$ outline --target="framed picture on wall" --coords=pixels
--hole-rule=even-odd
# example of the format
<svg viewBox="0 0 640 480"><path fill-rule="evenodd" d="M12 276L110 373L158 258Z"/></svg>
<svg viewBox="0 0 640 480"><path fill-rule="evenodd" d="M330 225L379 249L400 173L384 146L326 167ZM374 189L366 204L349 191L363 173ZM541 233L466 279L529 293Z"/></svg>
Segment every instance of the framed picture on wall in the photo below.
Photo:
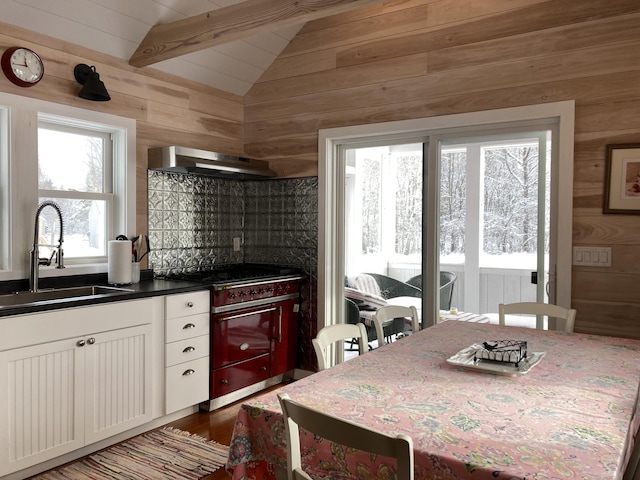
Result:
<svg viewBox="0 0 640 480"><path fill-rule="evenodd" d="M605 180L604 213L630 214L640 214L640 144L620 144L616 145L607 145L606 174Z"/></svg>

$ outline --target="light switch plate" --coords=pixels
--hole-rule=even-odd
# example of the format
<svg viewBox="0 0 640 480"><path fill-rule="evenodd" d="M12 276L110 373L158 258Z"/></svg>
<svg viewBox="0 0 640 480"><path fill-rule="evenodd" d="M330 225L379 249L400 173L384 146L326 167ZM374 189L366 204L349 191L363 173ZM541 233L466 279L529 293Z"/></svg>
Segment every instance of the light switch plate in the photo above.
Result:
<svg viewBox="0 0 640 480"><path fill-rule="evenodd" d="M241 247L241 238L239 237L234 237L233 240L233 250L236 252L240 251Z"/></svg>
<svg viewBox="0 0 640 480"><path fill-rule="evenodd" d="M608 267L612 267L612 254L611 247L599 247L575 246L573 249L573 265L580 266Z"/></svg>

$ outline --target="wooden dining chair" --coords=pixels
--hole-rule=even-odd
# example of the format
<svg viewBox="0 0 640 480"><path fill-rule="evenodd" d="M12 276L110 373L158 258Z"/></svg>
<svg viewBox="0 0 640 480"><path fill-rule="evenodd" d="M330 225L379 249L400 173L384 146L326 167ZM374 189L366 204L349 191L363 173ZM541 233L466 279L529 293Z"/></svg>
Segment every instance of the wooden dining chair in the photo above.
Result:
<svg viewBox="0 0 640 480"><path fill-rule="evenodd" d="M407 320L399 323L401 330L395 331L389 331L387 327L395 319L410 319L411 332L418 332L420 321L416 307L412 306L387 305L377 309L373 318L374 323L379 341L379 346L383 346L384 342L390 343L393 336L404 335L406 331ZM398 324L395 321L393 325ZM385 339L382 341L379 339Z"/></svg>
<svg viewBox="0 0 640 480"><path fill-rule="evenodd" d="M359 450L397 459L397 480L412 480L414 476L414 459L412 438L404 434L391 436L322 412L301 404L293 400L285 393L279 393L278 397L283 413L287 443L287 472L288 480L312 480L310 476L302 469L299 427L326 440Z"/></svg>
<svg viewBox="0 0 640 480"><path fill-rule="evenodd" d="M316 353L318 365L318 372L330 367L327 356L327 348L334 343L341 341L350 341L357 339L359 346L359 354L361 355L368 351L367 334L365 326L361 323L355 324L336 324L323 327L312 341Z"/></svg>
<svg viewBox="0 0 640 480"><path fill-rule="evenodd" d="M542 315L548 318L557 318L564 321L564 331L569 333L573 332L576 313L578 312L574 309L570 309L556 305L536 302L517 302L519 303L499 304L499 325L506 325L505 316L511 314L534 315Z"/></svg>

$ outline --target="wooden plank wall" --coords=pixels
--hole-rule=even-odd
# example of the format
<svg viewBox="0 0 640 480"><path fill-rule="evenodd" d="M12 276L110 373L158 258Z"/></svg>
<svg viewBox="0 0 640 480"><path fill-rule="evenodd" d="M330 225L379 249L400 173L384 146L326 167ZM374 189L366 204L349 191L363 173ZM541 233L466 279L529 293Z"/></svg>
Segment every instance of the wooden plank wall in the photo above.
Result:
<svg viewBox="0 0 640 480"><path fill-rule="evenodd" d="M150 68L138 69L119 59L7 24L0 23L0 53L13 46L23 46L33 49L44 61L45 74L40 83L33 87L21 88L11 83L0 73L0 91L135 119L137 128L136 147L137 194L136 201L136 232L147 232L147 148L176 144L234 154L243 154L243 109L242 98L201 84L184 80ZM94 102L80 99L77 95L81 87L74 79L73 70L77 63L94 64L112 99L108 102Z"/></svg>
<svg viewBox="0 0 640 480"><path fill-rule="evenodd" d="M286 177L317 174L317 129L451 114L567 100L576 101L576 127L574 195L574 245L612 246L612 268L573 267L572 305L578 310L576 331L618 335L640 338L640 216L602 214L606 144L640 143L640 2L633 0L487 0L472 2L465 0L399 0L312 22L304 27L245 97L245 153L270 160L273 168Z"/></svg>

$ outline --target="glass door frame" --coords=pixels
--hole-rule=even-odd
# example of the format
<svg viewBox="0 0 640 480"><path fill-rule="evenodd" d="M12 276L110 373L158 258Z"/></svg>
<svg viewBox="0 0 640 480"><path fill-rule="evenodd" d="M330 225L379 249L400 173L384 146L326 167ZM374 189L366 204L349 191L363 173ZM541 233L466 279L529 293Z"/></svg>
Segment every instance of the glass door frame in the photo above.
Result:
<svg viewBox="0 0 640 480"><path fill-rule="evenodd" d="M344 280L344 232L338 227L344 224L344 171L338 160L338 145L357 139L374 139L383 136L395 136L403 137L429 136L429 132L446 133L446 129L465 127L470 131L475 128L485 130L488 126L501 123L552 120L558 123L558 175L553 180L552 189L557 189L557 204L551 208L559 208L556 216L557 248L557 270L553 266L556 303L563 306L571 306L571 261L574 126L575 101L566 101L546 104L401 121L320 130L318 150L319 207L318 278L318 330L325 325L344 322L343 284ZM437 320L437 302L433 302L435 295L435 274L438 270L436 253L424 252L423 269L432 272L431 289L427 283L423 300L423 326L428 326ZM438 175L432 173L431 167L426 173L425 180L427 207L422 212L426 217L437 200L436 195ZM426 222L422 227L427 240L437 241L437 228L430 228ZM435 153L436 143L430 139L429 158ZM426 308L429 304L433 311L429 316ZM422 279L429 282L429 276Z"/></svg>
<svg viewBox="0 0 640 480"><path fill-rule="evenodd" d="M558 136L556 125L545 123L538 126L530 125L524 128L510 128L498 127L499 134L492 129L472 135L433 135L429 140L437 146L435 156L440 170L442 152L446 147L465 146L468 151L468 161L479 161L482 155L481 150L488 145L493 146L506 145L516 142L536 141L538 146L538 157L537 178L538 186L536 195L538 208L536 217L537 231L536 248L538 253L536 263L536 271L539 280L536 285L536 302L544 302L546 297L545 280L548 273L545 263L545 255L546 195L546 167L549 162L547 154L547 141L550 133L552 147L551 158L556 158L555 146ZM465 270L465 286L472 289L465 288L465 307L477 305L479 298L468 297L469 291L479 291L480 287L477 280L477 269L482 268L478 254L482 246L470 241L467 245L479 247L474 251L465 251L465 266L467 258L471 260L471 275ZM477 235L482 226L482 211L474 217L467 214L466 233L473 231ZM478 183L467 182L467 200L482 198L482 181ZM467 172L476 173L479 179L484 173L479 162L467 167ZM556 261L554 248L549 248L549 265L554 265ZM550 212L549 225L557 224L552 216L557 212ZM542 317L538 316L538 328L542 328ZM552 205L556 199L550 191ZM551 235L555 234L555 229L551 228ZM439 213L439 204L434 206ZM552 171L551 178L557 175ZM439 192L434 201L440 197ZM553 245L550 237L549 244ZM471 311L477 312L474 307Z"/></svg>

